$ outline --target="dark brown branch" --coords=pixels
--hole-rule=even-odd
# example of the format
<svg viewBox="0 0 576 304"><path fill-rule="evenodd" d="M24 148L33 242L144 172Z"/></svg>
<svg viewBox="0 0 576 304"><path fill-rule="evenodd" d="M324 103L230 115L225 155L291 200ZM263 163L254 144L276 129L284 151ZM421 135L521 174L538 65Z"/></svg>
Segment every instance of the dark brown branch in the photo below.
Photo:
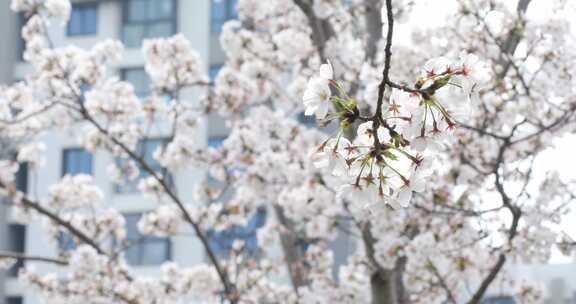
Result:
<svg viewBox="0 0 576 304"><path fill-rule="evenodd" d="M47 105L41 108L30 113L28 113L20 117L18 117L14 119L0 119L0 123L8 125L11 125L25 122L29 119L33 118L44 113L49 110L53 107L59 103L54 102Z"/></svg>
<svg viewBox="0 0 576 304"><path fill-rule="evenodd" d="M448 205L442 205L441 210L431 209L424 206L414 203L413 206L417 209L424 211L426 213L444 215L454 215L456 214L468 217L478 217L484 214L500 211L503 207L501 206L493 208L481 210L477 210L461 208ZM449 209L447 210L442 210L442 208Z"/></svg>
<svg viewBox="0 0 576 304"><path fill-rule="evenodd" d="M511 32L508 38L503 42L493 33L487 25L485 19L481 17L477 12L473 15L484 24L484 28L489 37L493 40L494 44L500 49L500 57L497 62L504 69L498 74L498 79L505 78L511 66L514 70L519 80L527 95L531 96L531 90L520 69L512 57L521 39L520 29L515 27ZM519 22L523 27L525 22L523 16L519 15Z"/></svg>
<svg viewBox="0 0 576 304"><path fill-rule="evenodd" d="M64 266L68 265L68 261L56 258L52 258L40 256L36 256L26 255L18 253L12 252L0 251L0 258L9 258L19 260L33 261L49 263L55 264L59 265Z"/></svg>
<svg viewBox="0 0 576 304"><path fill-rule="evenodd" d="M382 36L382 28L381 19L382 21L381 11L379 6L380 2L379 0L364 0L365 8L365 25L367 33L366 42L366 50L365 57L366 61L373 62L378 49L378 43Z"/></svg>
<svg viewBox="0 0 576 304"><path fill-rule="evenodd" d="M576 106L574 103L569 110L566 110L564 114L559 118L555 121L549 124L550 125L543 126L537 131L533 133L512 141L511 144L515 144L535 137L540 135L545 132L553 129L560 126L563 122L568 122L573 115L576 114Z"/></svg>
<svg viewBox="0 0 576 304"><path fill-rule="evenodd" d="M390 82L389 75L391 64L391 58L392 54L391 51L393 35L394 20L393 16L391 0L386 0L387 20L387 33L385 51L385 58L384 67L382 75L383 78L379 86L378 91L378 97L376 110L375 117L377 117L380 121L382 108L385 86Z"/></svg>
<svg viewBox="0 0 576 304"><path fill-rule="evenodd" d="M130 149L123 143L113 136L89 114L83 105L82 105L81 115L89 122L98 129L99 132L108 137L111 141L125 152L129 157L137 162L142 168L145 171L159 183L163 190L177 206L187 222L191 225L200 241L201 241L210 261L213 265L224 287L227 296L232 303L237 303L235 287L229 280L228 276L219 261L209 244L206 236L202 231L200 226L192 217L182 202L174 192L167 181L160 174L150 167L150 166L145 160Z"/></svg>
<svg viewBox="0 0 576 304"><path fill-rule="evenodd" d="M164 176L157 172L140 156L125 145L112 135L100 124L93 118L87 110L83 102L83 97L68 80L67 84L73 94L80 109L76 109L82 117L93 125L101 133L111 140L114 144L118 146L134 160L161 185L162 189L172 200L177 206L182 213L185 219L193 228L196 234L200 240L223 285L227 297L231 303L237 303L237 293L234 286L230 281L226 272L220 264L214 252L211 248L206 237L203 233L198 223L196 223L184 205L173 191ZM59 66L66 76L68 71Z"/></svg>
<svg viewBox="0 0 576 304"><path fill-rule="evenodd" d="M429 258L428 262L432 272L436 278L437 278L440 285L444 291L445 291L448 303L451 303L456 304L457 302L452 292L446 283L444 279L440 273L439 272L437 268Z"/></svg>
<svg viewBox="0 0 576 304"><path fill-rule="evenodd" d="M527 193L527 189L533 173L534 165L536 159L536 155L532 155L530 160L530 164L528 170L524 176L524 182L521 190L517 195L513 203L516 204L520 199L523 195Z"/></svg>
<svg viewBox="0 0 576 304"><path fill-rule="evenodd" d="M312 36L313 42L317 50L322 62L326 62L325 50L325 46L327 41L335 34L333 29L328 20L329 19L319 19L314 12L313 8L311 3L305 0L294 0L294 3L297 5L307 18L310 26L312 30Z"/></svg>
<svg viewBox="0 0 576 304"><path fill-rule="evenodd" d="M275 209L278 220L287 231L283 232L280 232L280 238L286 264L287 264L288 270L294 293L298 296L298 288L306 284L304 273L304 265L302 253L298 245L298 238L294 231L293 223L286 217L282 208L276 205L274 209Z"/></svg>
<svg viewBox="0 0 576 304"><path fill-rule="evenodd" d="M366 253L370 266L376 270L371 274L372 303L386 303L382 301L388 301L387 303L396 303L393 299L394 294L391 288L391 281L387 271L379 265L375 257L375 250L374 246L375 240L370 230L370 223L366 223L362 229L361 228L363 242L365 247Z"/></svg>
<svg viewBox="0 0 576 304"><path fill-rule="evenodd" d="M24 206L32 209L44 216L45 216L60 226L64 227L69 232L76 237L79 241L88 245L96 250L100 254L106 255L106 253L92 238L85 234L69 222L61 218L60 216L46 208L39 203L31 200L25 197L20 200ZM7 185L0 180L0 188L6 189L13 196L15 193L15 189L9 185Z"/></svg>
<svg viewBox="0 0 576 304"><path fill-rule="evenodd" d="M503 204L512 214L512 222L508 231L508 242L512 241L516 235L522 212L520 208L512 204L511 200L504 188L501 174L499 172L504 163L504 155L506 151L511 145L509 137L500 148L498 154L495 164L494 163L495 185L496 189L500 196ZM498 257L497 261L493 266L488 274L482 281L480 285L468 303L469 304L479 304L489 287L496 277L499 274L505 263L507 258L506 253L502 252Z"/></svg>
<svg viewBox="0 0 576 304"><path fill-rule="evenodd" d="M512 55L514 53L520 42L522 37L521 33L525 26L525 20L524 15L527 10L531 0L519 0L517 6L518 20L519 25L511 30L507 38L502 45L498 44L502 51L502 55L499 61L503 67L503 71L499 74L499 78L503 78L507 73L513 63L509 58L504 58L508 55Z"/></svg>
<svg viewBox="0 0 576 304"><path fill-rule="evenodd" d="M391 0L386 0L387 20L387 27L388 25L385 49L385 57L384 68L382 74L382 80L378 87L378 94L376 108L375 112L371 119L373 123L372 128L375 134L380 126L386 127L390 130L386 122L382 118L382 107L383 105L385 88L389 81L389 75L391 63L391 58L392 54L391 52L393 33L394 20L393 16ZM380 143L377 135L373 136L375 149L376 154L380 152L381 147L381 143Z"/></svg>
<svg viewBox="0 0 576 304"><path fill-rule="evenodd" d="M478 133L481 135L489 136L499 140L505 140L506 138L507 137L503 136L487 131L486 130L486 129L475 127L462 122L457 122L459 126L463 127L462 128L477 132Z"/></svg>

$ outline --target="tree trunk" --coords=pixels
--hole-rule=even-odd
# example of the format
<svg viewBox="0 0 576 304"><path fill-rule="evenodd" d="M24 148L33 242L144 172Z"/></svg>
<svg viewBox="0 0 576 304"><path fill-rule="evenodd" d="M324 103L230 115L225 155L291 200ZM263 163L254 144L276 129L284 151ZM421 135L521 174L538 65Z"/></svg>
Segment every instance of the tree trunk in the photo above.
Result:
<svg viewBox="0 0 576 304"><path fill-rule="evenodd" d="M302 262L302 257L303 253L300 246L299 246L297 237L294 231L293 223L285 216L281 207L274 206L278 220L286 230L280 233L280 239L284 255L285 261L287 265L293 288L296 294L298 288L306 284L306 280L305 280Z"/></svg>
<svg viewBox="0 0 576 304"><path fill-rule="evenodd" d="M370 287L372 291L372 304L396 304L396 294L394 286L394 280L388 271L383 273L379 272L375 272L370 279Z"/></svg>
<svg viewBox="0 0 576 304"><path fill-rule="evenodd" d="M375 272L371 277L371 282L372 304L402 304L407 303L402 278L403 268L406 260L400 259L396 264L395 269Z"/></svg>
<svg viewBox="0 0 576 304"><path fill-rule="evenodd" d="M403 273L406 262L406 258L399 258L396 263L393 269L385 269L379 265L374 256L374 244L375 240L370 231L370 224L367 222L362 231L362 235L365 246L366 254L367 258L375 268L375 270L371 277L371 282L372 304L402 304L407 303L403 281Z"/></svg>

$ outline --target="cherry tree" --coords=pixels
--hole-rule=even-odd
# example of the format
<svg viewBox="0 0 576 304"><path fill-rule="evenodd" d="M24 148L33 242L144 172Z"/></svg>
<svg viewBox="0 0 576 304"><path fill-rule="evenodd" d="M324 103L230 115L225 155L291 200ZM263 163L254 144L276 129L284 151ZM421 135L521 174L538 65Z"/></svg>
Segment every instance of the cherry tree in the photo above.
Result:
<svg viewBox="0 0 576 304"><path fill-rule="evenodd" d="M112 66L122 58L123 44L112 40L99 42L88 50L70 46L54 46L47 28L51 22L65 23L71 11L68 0L12 0L12 9L28 17L22 32L26 45L24 57L35 69L26 79L0 89L0 135L15 144L16 158L4 157L0 162L0 187L18 221L42 221L45 233L55 240L62 231L72 236L78 247L62 256L28 256L2 251L0 266L21 259L56 264L58 273L41 273L24 268L19 278L48 300L75 303L186 303L190 301L251 303L480 303L492 286L508 286L521 303L542 302L540 287L511 277L505 266L514 262L546 262L555 246L568 253L574 242L561 231L561 221L573 197L570 184L552 171L544 177L533 175L534 164L540 153L554 145L554 140L572 132L576 105L574 40L567 17L576 9L567 1L554 1L547 18L529 19L531 1L455 0L453 10L441 27L411 30L412 47L397 45L397 24L418 24L411 18L416 2L407 0L238 0L239 20L226 22L220 40L228 60L212 82L205 74L201 59L183 35L146 40L142 49L154 91L148 98L138 98L130 84L111 76ZM142 196L159 203L138 222L141 233L157 236L175 236L192 229L207 257L207 263L187 268L170 261L159 268L157 276L140 276L127 264L124 254L130 243L126 240L125 219L107 200L90 175L68 175L49 187L47 198L17 191L13 180L20 161L37 171L45 160L41 134L79 127L78 139L89 151L104 151L122 161L109 165L110 177L119 184L146 174L137 187ZM245 242L235 241L228 257L217 256L209 241L208 232L243 225L262 207L273 214L257 232L258 252L248 252ZM224 117L231 132L220 148L210 148L198 143L198 124L208 113ZM219 185L198 184L194 201L184 200L170 178L183 170L205 170ZM138 150L138 141L149 136L150 126L161 126L169 138L153 153L162 170L157 170ZM343 265L336 265L330 245L339 234L349 234L359 247ZM186 100L181 93L192 88L202 93L197 100ZM316 127L297 120L298 113L316 117Z"/></svg>

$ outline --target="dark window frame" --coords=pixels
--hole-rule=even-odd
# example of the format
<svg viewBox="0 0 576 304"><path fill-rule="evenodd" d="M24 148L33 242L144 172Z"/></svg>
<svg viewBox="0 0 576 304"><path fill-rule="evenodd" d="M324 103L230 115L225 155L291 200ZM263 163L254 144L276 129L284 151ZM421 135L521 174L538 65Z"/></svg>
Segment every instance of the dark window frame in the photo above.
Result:
<svg viewBox="0 0 576 304"><path fill-rule="evenodd" d="M27 229L25 225L17 224L12 223L8 225L9 241L9 249L10 251L22 254L26 252L26 241ZM25 265L25 261L19 258L14 265L10 267L7 273L9 277L17 277L19 269L23 268ZM16 239L16 235L21 236Z"/></svg>
<svg viewBox="0 0 576 304"><path fill-rule="evenodd" d="M216 0L211 0L210 25L210 32L214 34L221 33L223 26L227 21L232 20L237 18L237 14L236 10L237 0L220 0L222 3L216 3ZM216 19L214 13L215 6L220 4L225 5L225 11L226 9L225 15L223 19Z"/></svg>
<svg viewBox="0 0 576 304"><path fill-rule="evenodd" d="M297 115L297 121L302 124L309 127L313 127L317 126L317 121L314 115L307 115L303 114L306 112L302 111L304 112L299 112Z"/></svg>
<svg viewBox="0 0 576 304"><path fill-rule="evenodd" d="M141 40L138 46L129 46L126 42L125 32L124 30L126 26L137 25L144 27L144 37L148 37L147 33L149 32L151 27L156 24L159 23L169 22L171 25L172 34L178 33L178 0L166 0L172 2L172 9L170 17L162 18L153 18L142 20L130 20L129 12L131 1L156 1L154 0L122 0L122 21L120 29L120 33L121 41L125 44L127 48L137 48L141 46L142 42Z"/></svg>
<svg viewBox="0 0 576 304"><path fill-rule="evenodd" d="M136 251L138 259L135 264L134 262L129 260L128 256L125 256L126 261L129 265L136 266L148 266L159 265L163 263L172 259L173 253L173 243L170 237L160 237L149 235L145 235L141 233L138 229L137 225L140 220L145 213L146 212L132 212L128 213L124 213L123 215L125 219L127 231L125 240L129 242L125 254L127 254L129 250L135 250L131 248L135 248L143 244L155 243L159 243L164 244L165 248L165 255L163 261L156 263L144 263L144 250L141 249ZM134 218L135 228L139 236L140 237L134 238L130 238L129 234L129 230L127 226L130 222L129 218L131 217Z"/></svg>
<svg viewBox="0 0 576 304"><path fill-rule="evenodd" d="M74 8L81 9L93 9L95 13L95 22L93 31L86 31L84 28L84 31L74 32L71 31L72 27L71 19L68 23L66 29L66 33L68 37L87 36L95 35L98 33L99 17L99 1L89 1L87 2L76 2L72 3L72 10L71 15L73 12ZM85 26L86 28L86 24L82 24Z"/></svg>
<svg viewBox="0 0 576 304"><path fill-rule="evenodd" d="M67 162L66 161L67 153L76 152L83 152L87 153L90 157L90 161L89 165L90 171L89 173L83 173L86 174L92 175L93 173L93 166L94 158L93 154L86 150L86 149L79 147L69 147L71 148L66 148L62 149L61 164L61 176L68 174L66 166Z"/></svg>
<svg viewBox="0 0 576 304"><path fill-rule="evenodd" d="M21 12L16 15L17 29L17 45L16 50L17 54L16 55L17 59L20 63L24 61L24 54L26 50L26 41L23 39L22 34L23 27L25 26L28 21L28 19L24 13Z"/></svg>
<svg viewBox="0 0 576 304"><path fill-rule="evenodd" d="M20 192L27 193L28 191L28 164L29 163L25 162L23 163L19 163L19 167L17 172L16 173L15 179L17 190L22 191Z"/></svg>
<svg viewBox="0 0 576 304"><path fill-rule="evenodd" d="M224 141L228 138L228 135L211 135L213 136L209 136L207 140L207 146L210 147L217 149L218 148L222 146Z"/></svg>
<svg viewBox="0 0 576 304"><path fill-rule="evenodd" d="M8 304L23 304L23 297L21 296L7 296L5 299L5 303Z"/></svg>
<svg viewBox="0 0 576 304"><path fill-rule="evenodd" d="M512 304L516 303L516 301L513 296L507 295L491 295L484 297L481 302L483 304L500 304L498 303L507 304Z"/></svg>
<svg viewBox="0 0 576 304"><path fill-rule="evenodd" d="M209 67L208 71L209 77L212 80L216 79L221 69L223 68L224 64L220 63L216 63L218 64L210 64Z"/></svg>

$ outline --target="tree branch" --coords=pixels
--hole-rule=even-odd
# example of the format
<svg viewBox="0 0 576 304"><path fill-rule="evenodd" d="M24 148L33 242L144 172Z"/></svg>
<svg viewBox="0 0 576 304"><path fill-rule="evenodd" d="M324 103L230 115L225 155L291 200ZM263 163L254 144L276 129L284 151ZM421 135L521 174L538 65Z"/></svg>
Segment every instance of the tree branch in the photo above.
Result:
<svg viewBox="0 0 576 304"><path fill-rule="evenodd" d="M107 137L116 145L122 149L129 157L137 162L142 168L145 171L159 183L162 189L177 206L187 222L191 225L200 241L201 241L210 261L213 265L223 285L228 298L233 303L237 303L235 288L229 279L227 274L209 244L206 236L203 232L200 226L193 218L177 195L172 190L166 179L153 169L150 166L145 160L130 149L123 143L113 136L88 113L83 104L81 104L82 109L80 113L85 119L98 129L98 131Z"/></svg>
<svg viewBox="0 0 576 304"><path fill-rule="evenodd" d="M381 11L378 5L381 2L378 0L364 0L365 8L365 25L367 33L366 42L366 48L365 59L370 62L373 62L378 49L378 43L382 36L382 28L381 19L382 21Z"/></svg>
<svg viewBox="0 0 576 304"><path fill-rule="evenodd" d="M85 234L69 222L61 218L60 216L46 208L39 203L31 200L23 196L19 201L26 207L30 208L36 211L40 214L47 217L55 223L63 227L82 242L86 244L95 249L98 253L104 255L108 255L92 238ZM6 189L11 197L14 201L15 199L16 190L12 187L0 181L0 188Z"/></svg>
<svg viewBox="0 0 576 304"><path fill-rule="evenodd" d="M510 198L505 191L503 184L502 177L499 171L504 162L504 155L506 150L511 146L510 137L509 137L500 148L498 154L497 159L494 165L495 182L495 186L502 200L503 205L512 213L512 222L508 231L508 242L510 243L516 235L520 219L522 214L521 209L514 205L512 203ZM499 256L497 261L488 274L483 280L478 288L468 303L469 304L479 304L489 287L503 267L507 259L506 255L503 251Z"/></svg>
<svg viewBox="0 0 576 304"><path fill-rule="evenodd" d="M280 223L288 231L285 233L280 232L280 239L291 282L294 293L298 296L298 288L305 285L306 283L303 270L304 263L302 261L302 255L299 249L298 242L298 238L293 229L293 225L285 215L283 210L279 205L274 207L278 219Z"/></svg>
<svg viewBox="0 0 576 304"><path fill-rule="evenodd" d="M312 30L312 34L313 42L317 49L319 55L322 62L326 62L325 49L325 45L328 40L334 35L334 31L332 27L327 19L319 19L314 12L312 4L304 0L294 0L294 2L300 9L304 13L308 20L310 26Z"/></svg>
<svg viewBox="0 0 576 304"><path fill-rule="evenodd" d="M165 179L149 166L149 164L112 135L89 114L84 104L82 95L71 84L68 78L64 79L76 98L76 102L80 107L79 114L98 129L98 131L107 136L112 142L118 146L132 158L140 164L142 168L152 176L155 180L159 182L164 191L178 207L182 213L186 221L190 223L205 249L209 258L215 269L224 287L225 292L228 299L231 303L238 303L237 294L235 288L229 279L225 271L220 264L215 254L209 245L206 237L201 230L199 224L195 222L190 214L186 209L184 205L173 192ZM107 254L97 244L69 223L61 219L56 215L41 206L30 201L25 198L22 202L66 228L83 242L91 246L101 254ZM45 34L48 41L50 49L55 49L54 45L44 22L41 22L45 29ZM64 75L68 76L67 71L58 64Z"/></svg>
<svg viewBox="0 0 576 304"><path fill-rule="evenodd" d="M392 9L392 5L391 0L386 0L387 20L387 33L385 51L385 58L384 67L382 75L383 78L379 86L378 93L378 97L376 111L375 116L381 117L382 106L385 88L386 85L390 82L389 75L391 64L391 58L392 54L391 52L393 33L394 21Z"/></svg>
<svg viewBox="0 0 576 304"><path fill-rule="evenodd" d="M0 258L9 258L19 260L34 261L50 263L59 265L64 266L68 265L68 261L62 259L39 256L26 255L14 252L0 251Z"/></svg>
<svg viewBox="0 0 576 304"><path fill-rule="evenodd" d="M432 272L434 275L438 280L440 285L445 292L446 293L447 301L450 303L456 304L457 302L452 292L446 283L446 282L440 273L437 268L429 258L428 262Z"/></svg>

